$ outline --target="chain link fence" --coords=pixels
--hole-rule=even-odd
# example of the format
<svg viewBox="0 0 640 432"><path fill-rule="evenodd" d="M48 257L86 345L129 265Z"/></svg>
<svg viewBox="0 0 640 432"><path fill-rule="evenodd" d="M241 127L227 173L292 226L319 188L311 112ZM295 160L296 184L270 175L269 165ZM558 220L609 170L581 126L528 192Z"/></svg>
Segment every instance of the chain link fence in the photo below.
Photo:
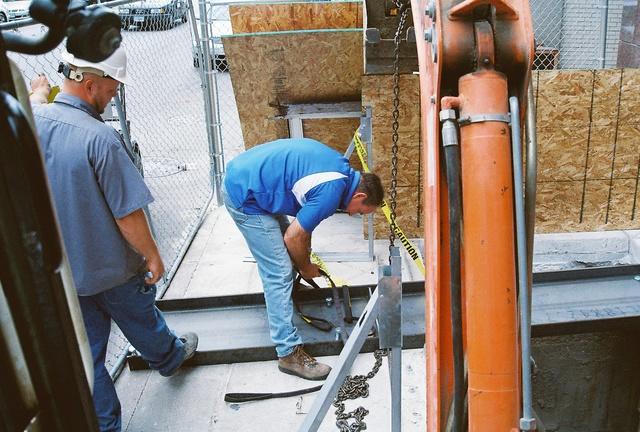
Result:
<svg viewBox="0 0 640 432"><path fill-rule="evenodd" d="M534 69L594 69L616 66L624 0L530 0L536 44L536 57L534 63Z"/></svg>
<svg viewBox="0 0 640 432"><path fill-rule="evenodd" d="M119 95L102 117L123 135L125 143L138 152L141 163L139 167L155 199L146 211L167 271L164 281L157 291L162 294L176 271L181 259L200 225L213 195L209 138L207 132L201 71L193 66L194 38L189 19L189 6L185 0L169 0L165 6L157 7L145 2L138 2L117 6L112 9L121 16L123 44L127 52L129 85L119 91ZM21 70L27 83L39 74L45 74L53 86L61 86L63 78L57 71L64 43L47 54L34 56L9 53ZM114 324L107 353L107 368L114 368L130 344ZM36 23L12 30L30 36L39 36L47 29Z"/></svg>

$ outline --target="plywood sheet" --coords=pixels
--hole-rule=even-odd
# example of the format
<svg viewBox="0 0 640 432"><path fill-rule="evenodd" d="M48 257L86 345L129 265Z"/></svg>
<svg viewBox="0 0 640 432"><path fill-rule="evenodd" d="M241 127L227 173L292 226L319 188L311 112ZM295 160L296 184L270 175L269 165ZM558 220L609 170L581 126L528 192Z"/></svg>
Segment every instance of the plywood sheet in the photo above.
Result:
<svg viewBox="0 0 640 432"><path fill-rule="evenodd" d="M398 174L397 178L398 186L404 187L411 186L418 189L421 169L420 108L419 76L415 75L401 75L399 83L400 89L398 112ZM393 77L380 75L363 76L362 102L364 106L372 106L373 160L373 169L381 178L385 187L390 187L391 173L393 106Z"/></svg>
<svg viewBox="0 0 640 432"><path fill-rule="evenodd" d="M593 102L591 120L592 126L598 126L607 127L615 129L618 120L617 115L621 95L620 91L621 87L621 78L623 78L623 70L619 69L603 69L595 71L593 94Z"/></svg>
<svg viewBox="0 0 640 432"><path fill-rule="evenodd" d="M309 2L230 5L229 10L233 33L251 33L300 30L357 28L362 29L362 1L329 1L327 2Z"/></svg>
<svg viewBox="0 0 640 432"><path fill-rule="evenodd" d="M587 155L587 147L589 136L588 122L586 127L577 128L561 127L537 127L538 149L538 180L542 182L555 181L580 180L584 178L584 174Z"/></svg>
<svg viewBox="0 0 640 432"><path fill-rule="evenodd" d="M408 238L422 238L424 234L424 230L422 208L422 200L418 200L418 189L415 187L397 187L396 212L396 222ZM374 221L374 231L376 239L381 239L389 237L389 225L382 211L378 211L375 216ZM367 221L364 217L364 234L367 238ZM386 196L388 202L389 197Z"/></svg>
<svg viewBox="0 0 640 432"><path fill-rule="evenodd" d="M582 212L582 223L575 228L581 231L604 230L606 225L608 203L611 180L590 180L586 182L584 190L584 202ZM571 231L576 230L571 228Z"/></svg>
<svg viewBox="0 0 640 432"><path fill-rule="evenodd" d="M359 126L361 120L350 118L342 119L308 119L303 121L303 133L305 137L312 138L324 143L344 154L348 147L355 132ZM355 152L350 159L350 165L355 169L361 171L362 166Z"/></svg>
<svg viewBox="0 0 640 432"><path fill-rule="evenodd" d="M609 199L607 225L611 225L617 229L635 229L640 228L640 224L631 220L633 208L636 184L635 179L619 179L612 181L611 192Z"/></svg>
<svg viewBox="0 0 640 432"><path fill-rule="evenodd" d="M539 78L537 90L537 109L538 127L562 127L568 128L572 126L589 124L590 118L595 76L595 71L571 70L554 70L550 71L539 71Z"/></svg>
<svg viewBox="0 0 640 432"><path fill-rule="evenodd" d="M360 30L320 30L314 31L279 32L223 36L224 49L227 56L246 149L264 142L288 136L287 121L273 119L280 114L279 105L285 103L311 103L357 101L361 99L362 51L362 35Z"/></svg>
<svg viewBox="0 0 640 432"><path fill-rule="evenodd" d="M601 180L610 178L611 174L612 164L615 146L616 132L615 127L605 126L591 126L589 143L588 166L586 176L588 180ZM564 146L566 147L569 143L565 141Z"/></svg>
<svg viewBox="0 0 640 432"><path fill-rule="evenodd" d="M640 69L625 68L622 73L622 88L620 98L619 124L638 124L640 121Z"/></svg>
<svg viewBox="0 0 640 432"><path fill-rule="evenodd" d="M611 69L591 71L541 71L537 72L538 132L539 158L538 163L537 232L586 231L640 228L636 217L637 189L640 161L640 74L637 69ZM573 104L568 110L563 104ZM586 170L580 168L586 161Z"/></svg>
<svg viewBox="0 0 640 432"><path fill-rule="evenodd" d="M397 177L397 200L396 215L398 224L408 237L423 237L422 221L421 178L420 104L419 76L415 75L401 75L399 83L398 128ZM393 108L393 76L369 75L363 77L362 92L362 105L372 107L373 163L373 171L379 175L387 193L391 184L391 175ZM388 225L385 218L381 216L375 220L375 238L384 238L388 236Z"/></svg>
<svg viewBox="0 0 640 432"><path fill-rule="evenodd" d="M613 165L613 178L636 178L638 175L638 166L640 162L640 123L634 124L621 124L615 132L615 159Z"/></svg>
<svg viewBox="0 0 640 432"><path fill-rule="evenodd" d="M536 222L535 229L537 233L567 231L576 231L579 225L583 186L583 181L567 181L563 182L542 182L537 185L536 204Z"/></svg>

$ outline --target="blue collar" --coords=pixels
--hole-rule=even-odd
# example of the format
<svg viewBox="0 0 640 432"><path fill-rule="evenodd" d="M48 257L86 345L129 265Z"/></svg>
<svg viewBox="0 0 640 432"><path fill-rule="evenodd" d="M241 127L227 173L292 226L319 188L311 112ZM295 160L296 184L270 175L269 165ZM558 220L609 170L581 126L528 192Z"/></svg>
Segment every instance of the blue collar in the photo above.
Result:
<svg viewBox="0 0 640 432"><path fill-rule="evenodd" d="M71 95L67 93L61 92L54 98L54 103L59 103L64 104L83 111L101 122L104 122L102 118L95 109L94 107L93 107L85 101L75 96Z"/></svg>
<svg viewBox="0 0 640 432"><path fill-rule="evenodd" d="M341 203L340 208L344 210L350 202L359 185L361 177L361 172L354 170L352 170L353 174L352 180L348 188L342 198L342 202Z"/></svg>

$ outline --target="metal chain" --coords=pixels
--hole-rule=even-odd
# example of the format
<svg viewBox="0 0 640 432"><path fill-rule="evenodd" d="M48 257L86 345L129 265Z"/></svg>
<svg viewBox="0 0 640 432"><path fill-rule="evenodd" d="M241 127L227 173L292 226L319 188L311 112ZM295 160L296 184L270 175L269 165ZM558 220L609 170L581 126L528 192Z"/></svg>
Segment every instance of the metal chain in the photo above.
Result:
<svg viewBox="0 0 640 432"><path fill-rule="evenodd" d="M390 189L390 207L391 221L389 239L389 261L391 261L391 251L394 246L396 227L397 183L397 164L398 144L399 114L399 106L400 102L399 97L400 90L399 85L399 80L400 76L399 69L399 62L400 44L410 6L408 1L395 0L395 4L400 10L400 18L394 39L394 61L393 65L394 69L393 82L393 108L392 115L393 117L392 130L391 184Z"/></svg>
<svg viewBox="0 0 640 432"><path fill-rule="evenodd" d="M374 352L375 363L371 370L368 374L364 375L347 376L344 382L340 388L333 404L336 408L336 425L340 432L357 432L368 429L363 418L370 412L362 407L358 407L353 411L345 413L345 406L344 401L349 399L366 398L369 394L369 385L367 380L372 379L378 372L381 366L383 357L388 355L388 350L384 349L379 349ZM353 419L351 423L348 420Z"/></svg>

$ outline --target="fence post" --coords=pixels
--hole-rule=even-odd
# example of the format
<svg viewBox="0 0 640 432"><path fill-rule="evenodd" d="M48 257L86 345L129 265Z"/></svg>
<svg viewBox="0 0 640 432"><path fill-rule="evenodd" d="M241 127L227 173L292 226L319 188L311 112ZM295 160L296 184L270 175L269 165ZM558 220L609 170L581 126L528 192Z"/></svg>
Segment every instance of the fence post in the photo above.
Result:
<svg viewBox="0 0 640 432"><path fill-rule="evenodd" d="M208 23L207 4L206 0L199 0L200 20L200 37L201 61L203 65L203 87L204 91L207 131L211 164L210 176L215 195L217 206L222 205L222 197L221 193L223 166L223 153L221 140L216 128L219 127L216 123L218 117L216 99L216 88L213 76L214 71L212 66L211 55L211 37L209 33Z"/></svg>
<svg viewBox="0 0 640 432"><path fill-rule="evenodd" d="M606 68L606 56L607 40L608 22L609 0L601 0L601 5L599 6L601 9L601 23L600 27L601 33L601 68Z"/></svg>

